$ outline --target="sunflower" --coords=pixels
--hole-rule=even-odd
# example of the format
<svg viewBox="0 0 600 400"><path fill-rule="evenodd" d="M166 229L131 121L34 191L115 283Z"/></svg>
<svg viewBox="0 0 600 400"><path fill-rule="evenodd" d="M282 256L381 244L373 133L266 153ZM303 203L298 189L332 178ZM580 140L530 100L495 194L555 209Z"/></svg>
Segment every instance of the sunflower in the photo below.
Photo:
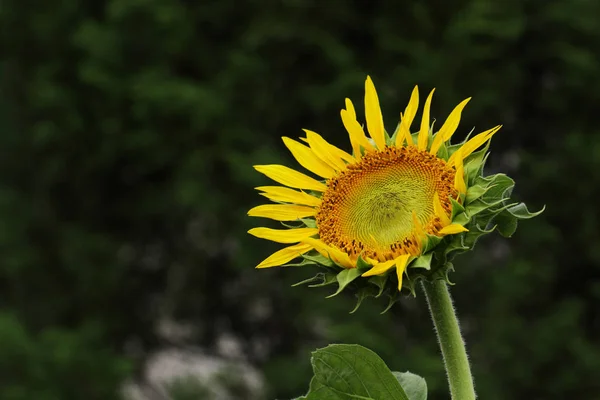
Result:
<svg viewBox="0 0 600 400"><path fill-rule="evenodd" d="M283 142L300 165L320 178L316 178L282 165L255 165L254 169L283 186L263 186L256 188L260 194L275 203L256 206L248 212L249 216L267 218L285 223L283 229L259 227L248 230L251 235L290 246L277 251L258 264L259 269L285 265L300 256L311 262L326 265L345 273L343 279L337 278L341 290L350 281L360 277L387 276L390 269L396 269L397 290L402 289L403 277L411 265L429 270L433 251L445 240L445 252L438 258L445 264L449 250L464 250L470 247L469 230L475 229L473 237L489 232L485 228L493 218L503 213L515 218L509 211L518 205L505 203L514 183L502 173L487 179L481 176L487 150L476 151L490 140L501 126L486 130L457 145L451 145L450 140L456 131L463 111L470 98L459 103L435 134L429 117L434 88L425 101L419 127L411 131L419 105L419 90L415 87L393 135L386 133L377 93L371 78L366 77L364 102L366 131L358 120L353 103L347 98L340 116L351 141L352 154L329 143L320 134L304 129L306 136L297 141L283 136ZM478 213L485 218L476 220Z"/></svg>

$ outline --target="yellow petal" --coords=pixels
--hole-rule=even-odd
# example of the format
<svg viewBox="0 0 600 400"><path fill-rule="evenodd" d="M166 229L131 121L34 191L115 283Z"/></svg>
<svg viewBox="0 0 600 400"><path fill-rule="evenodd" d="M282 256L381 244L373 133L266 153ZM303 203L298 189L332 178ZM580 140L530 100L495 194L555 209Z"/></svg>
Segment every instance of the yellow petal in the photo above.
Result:
<svg viewBox="0 0 600 400"><path fill-rule="evenodd" d="M457 154L455 164L456 169L454 185L455 189L460 193L465 194L467 190L466 185L464 178L464 174L463 159L462 155L459 153L462 153L462 148L457 151L458 155Z"/></svg>
<svg viewBox="0 0 600 400"><path fill-rule="evenodd" d="M396 269L398 280L398 290L400 291L402 288L403 274L406 269L407 264L410 256L409 254L405 254L398 257L393 261L395 261Z"/></svg>
<svg viewBox="0 0 600 400"><path fill-rule="evenodd" d="M261 262L256 268L267 268L271 267L280 266L296 258L312 249L312 246L303 243L287 247L274 253Z"/></svg>
<svg viewBox="0 0 600 400"><path fill-rule="evenodd" d="M426 150L429 138L430 122L430 108L433 94L435 90L434 88L430 93L427 98L424 106L420 129L418 140L418 149L424 151L422 150Z"/></svg>
<svg viewBox="0 0 600 400"><path fill-rule="evenodd" d="M469 140L460 149L460 153L456 152L451 155L448 161L448 165L453 165L457 161L457 157L461 156L463 160L482 145L494 135L502 126L500 125L493 128L483 132L475 136Z"/></svg>
<svg viewBox="0 0 600 400"><path fill-rule="evenodd" d="M396 144L398 147L398 141L400 137L400 145L402 145L404 139L406 140L408 145L413 145L412 138L410 134L410 128L411 126L417 111L418 110L419 98L418 86L415 86L412 92L410 97L409 102L403 114L401 114L401 120L399 129L399 133L396 139Z"/></svg>
<svg viewBox="0 0 600 400"><path fill-rule="evenodd" d="M366 277L375 275L379 275L386 272L387 271L392 267L395 265L395 260L388 260L390 261L380 262L375 265L369 270L361 275L361 276Z"/></svg>
<svg viewBox="0 0 600 400"><path fill-rule="evenodd" d="M443 142L450 140L452 136L456 130L460 122L462 112L465 107L471 98L467 98L457 105L448 117L442 126L439 131L442 135Z"/></svg>
<svg viewBox="0 0 600 400"><path fill-rule="evenodd" d="M265 205L260 205L255 207L248 211L248 216L269 218L278 221L294 221L298 219L315 215L317 211L315 208L306 206L282 204L269 204Z"/></svg>
<svg viewBox="0 0 600 400"><path fill-rule="evenodd" d="M337 171L341 171L345 169L346 165L342 159L339 156L336 151L331 148L335 147L329 143L320 135L312 131L305 129L303 129L307 136L307 140L312 151L324 162ZM335 148L340 151L342 150Z"/></svg>
<svg viewBox="0 0 600 400"><path fill-rule="evenodd" d="M416 236L420 238L424 236L425 232L421 223L418 218L415 210L412 211L412 215L413 223L415 228Z"/></svg>
<svg viewBox="0 0 600 400"><path fill-rule="evenodd" d="M259 194L275 202L282 202L293 203L298 205L317 206L321 205L321 199L318 198L304 192L300 192L289 188L278 186L260 186L255 189L265 192Z"/></svg>
<svg viewBox="0 0 600 400"><path fill-rule="evenodd" d="M382 150L385 146L385 139L383 119L376 90L370 76L367 76L365 83L365 106L366 122L369 134L374 141L378 149Z"/></svg>
<svg viewBox="0 0 600 400"><path fill-rule="evenodd" d="M308 237L315 236L318 232L318 228L307 228L285 229L272 229L264 227L258 227L249 230L248 233L256 237L280 243L297 243Z"/></svg>
<svg viewBox="0 0 600 400"><path fill-rule="evenodd" d="M341 265L346 268L353 268L357 265L351 261L348 254L332 246L330 246L318 239L310 238L305 238L302 242L310 245L325 257L331 258L333 261Z"/></svg>
<svg viewBox="0 0 600 400"><path fill-rule="evenodd" d="M336 156L341 159L350 164L354 163L358 160L357 159L345 151L330 143L326 142L328 145L331 152Z"/></svg>
<svg viewBox="0 0 600 400"><path fill-rule="evenodd" d="M447 214L440 201L437 191L434 195L433 205L434 209L434 214L440 218L442 225L442 226L446 226L450 224L451 223L450 219Z"/></svg>
<svg viewBox="0 0 600 400"><path fill-rule="evenodd" d="M372 145L365 136L363 128L349 110L341 110L341 115L342 121L349 135L353 150L356 158L361 158L361 153L360 149L361 145L365 150L372 150L374 149Z"/></svg>
<svg viewBox="0 0 600 400"><path fill-rule="evenodd" d="M467 98L457 105L450 114L434 138L430 151L430 153L435 155L438 151L442 144L450 139L456 130L459 124L462 112L464 108L471 98Z"/></svg>
<svg viewBox="0 0 600 400"><path fill-rule="evenodd" d="M294 188L312 190L323 192L327 189L326 185L306 175L285 166L279 165L257 165L253 167L257 170L273 180L284 185Z"/></svg>
<svg viewBox="0 0 600 400"><path fill-rule="evenodd" d="M441 229L438 233L438 235L442 236L444 235L455 234L468 231L465 227L459 224L451 224Z"/></svg>
<svg viewBox="0 0 600 400"><path fill-rule="evenodd" d="M345 101L346 109L350 117L351 118L356 120L356 114L355 109L352 102L349 98L346 98Z"/></svg>
<svg viewBox="0 0 600 400"><path fill-rule="evenodd" d="M324 178L329 179L336 175L336 171L324 162L308 147L296 141L286 137L282 137L284 143L299 163L301 165L308 170Z"/></svg>

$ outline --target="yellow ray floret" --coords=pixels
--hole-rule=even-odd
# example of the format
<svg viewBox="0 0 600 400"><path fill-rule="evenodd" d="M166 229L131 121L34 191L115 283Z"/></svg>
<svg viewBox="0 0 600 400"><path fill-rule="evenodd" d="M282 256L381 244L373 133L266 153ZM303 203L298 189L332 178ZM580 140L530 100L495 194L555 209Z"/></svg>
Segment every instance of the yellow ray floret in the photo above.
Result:
<svg viewBox="0 0 600 400"><path fill-rule="evenodd" d="M368 259L368 261L372 263L373 267L369 270L361 275L364 277L367 277L382 274L389 270L389 269L395 265L395 260L388 260L383 262L379 262L376 260Z"/></svg>
<svg viewBox="0 0 600 400"><path fill-rule="evenodd" d="M490 139L502 126L498 124L498 126L483 132L475 136L469 140L461 148L460 153L456 152L452 154L448 160L448 164L452 166L456 162L456 158L460 155L463 159L469 156L473 152Z"/></svg>
<svg viewBox="0 0 600 400"><path fill-rule="evenodd" d="M442 236L451 234L455 234L468 231L468 229L463 226L459 224L451 224L441 229L438 233L439 236Z"/></svg>
<svg viewBox="0 0 600 400"><path fill-rule="evenodd" d="M467 98L457 105L450 114L434 138L430 151L430 153L435 155L439 150L442 144L450 139L456 130L460 122L462 112L466 105L470 100L472 98Z"/></svg>
<svg viewBox="0 0 600 400"><path fill-rule="evenodd" d="M269 204L265 205L260 205L255 207L248 211L248 216L268 218L279 221L293 221L310 216L314 216L317 212L315 208L305 206L282 204Z"/></svg>
<svg viewBox="0 0 600 400"><path fill-rule="evenodd" d="M303 129L307 136L306 138L313 152L322 160L331 167L337 171L345 170L345 164L343 160L336 154L332 150L333 146L326 141L322 136L312 131L305 129Z"/></svg>
<svg viewBox="0 0 600 400"><path fill-rule="evenodd" d="M261 262L256 268L267 268L271 267L280 266L287 263L292 260L309 251L312 250L312 246L302 243L298 244L284 248L274 253Z"/></svg>
<svg viewBox="0 0 600 400"><path fill-rule="evenodd" d="M430 110L432 99L435 89L433 89L430 93L426 100L424 107L423 112L420 129L418 137L418 149L422 151L426 150L428 145L430 125Z"/></svg>
<svg viewBox="0 0 600 400"><path fill-rule="evenodd" d="M351 118L356 120L357 116L356 117L356 112L352 102L349 98L346 98L345 100L346 110Z"/></svg>
<svg viewBox="0 0 600 400"><path fill-rule="evenodd" d="M341 110L341 116L343 124L349 135L355 158L359 159L361 157L361 153L360 149L361 147L368 151L375 149L366 137L363 129L356 119L353 107L352 108L352 113L348 110ZM352 103L348 101L347 106L349 102L350 106Z"/></svg>
<svg viewBox="0 0 600 400"><path fill-rule="evenodd" d="M257 190L265 192L259 194L275 202L280 202L293 203L297 205L318 206L322 203L320 199L304 192L291 189L286 187L276 186L263 186L254 188Z"/></svg>
<svg viewBox="0 0 600 400"><path fill-rule="evenodd" d="M336 170L319 158L312 150L312 149L294 140L284 136L282 139L284 143L301 166L321 177L328 179L336 175Z"/></svg>
<svg viewBox="0 0 600 400"><path fill-rule="evenodd" d="M347 253L341 251L333 246L329 246L324 243L320 240L311 238L305 238L302 242L310 245L322 255L325 257L331 258L333 261L341 265L346 268L353 268L357 265L349 257Z"/></svg>
<svg viewBox="0 0 600 400"><path fill-rule="evenodd" d="M434 209L434 214L440 219L442 226L446 226L450 224L451 222L449 217L448 216L441 203L438 193L436 192L434 195L433 205Z"/></svg>
<svg viewBox="0 0 600 400"><path fill-rule="evenodd" d="M395 265L398 279L398 290L401 290L402 284L403 274L406 268L408 262L411 255L409 254L403 254L392 260L381 262L374 261L369 259L369 261L374 263L374 266L368 271L362 274L363 277L367 277L376 275L380 275L386 272Z"/></svg>
<svg viewBox="0 0 600 400"><path fill-rule="evenodd" d="M279 165L257 165L253 167L257 170L273 180L286 186L294 188L312 190L323 192L327 189L326 185L306 175L285 166Z"/></svg>
<svg viewBox="0 0 600 400"><path fill-rule="evenodd" d="M368 76L365 83L365 118L369 134L374 141L378 149L382 150L385 146L385 137L383 119L376 90L371 78Z"/></svg>
<svg viewBox="0 0 600 400"><path fill-rule="evenodd" d="M462 152L462 148L457 151L458 155L456 156L456 160L455 164L456 170L454 188L460 193L465 194L467 190L466 184L464 178L464 172Z"/></svg>
<svg viewBox="0 0 600 400"><path fill-rule="evenodd" d="M410 134L410 128L415 116L418 109L419 102L419 98L418 85L413 90L408 104L404 112L401 116L401 119L398 136L396 138L396 145L398 146L403 144L405 139L408 145L413 144L412 138Z"/></svg>
<svg viewBox="0 0 600 400"><path fill-rule="evenodd" d="M400 291L402 288L403 275L408 263L410 255L406 254L407 255L402 255L397 258L396 258L395 262L398 281L398 290Z"/></svg>
<svg viewBox="0 0 600 400"><path fill-rule="evenodd" d="M249 230L248 233L256 237L279 243L297 243L309 237L316 235L318 232L318 228L307 228L285 229L272 229L264 227L258 227Z"/></svg>

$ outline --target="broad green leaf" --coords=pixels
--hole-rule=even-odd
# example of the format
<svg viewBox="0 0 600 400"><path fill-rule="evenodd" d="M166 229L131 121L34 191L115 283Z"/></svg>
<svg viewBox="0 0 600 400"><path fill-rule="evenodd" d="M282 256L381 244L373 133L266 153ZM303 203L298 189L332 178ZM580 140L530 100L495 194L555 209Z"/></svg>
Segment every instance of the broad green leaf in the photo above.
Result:
<svg viewBox="0 0 600 400"><path fill-rule="evenodd" d="M397 379L401 385L407 396L409 400L427 400L427 385L425 379L417 375L407 371L403 373L399 372L392 372Z"/></svg>
<svg viewBox="0 0 600 400"><path fill-rule="evenodd" d="M337 281L339 285L338 290L326 298L330 298L335 296L342 292L345 287L350 283L361 275L361 271L358 270L358 268L353 268L349 269L345 269L337 274Z"/></svg>
<svg viewBox="0 0 600 400"><path fill-rule="evenodd" d="M474 201L466 207L466 211L470 217L472 217L484 211L492 208L502 204L504 200L500 198L495 198L495 200L489 199L492 201L488 203L482 198Z"/></svg>
<svg viewBox="0 0 600 400"><path fill-rule="evenodd" d="M344 400L349 399L398 400L409 400L397 379L384 362L376 353L364 347L357 345L351 345L335 344L313 352L311 362L313 367L314 375L306 400Z"/></svg>
<svg viewBox="0 0 600 400"><path fill-rule="evenodd" d="M502 212L497 215L493 220L497 227L498 231L502 236L507 237L511 237L517 229L517 218L507 212Z"/></svg>
<svg viewBox="0 0 600 400"><path fill-rule="evenodd" d="M505 199L509 197L514 187L515 183L513 179L504 174L497 174L490 177L492 178L490 187L482 197L485 202L493 202L499 199Z"/></svg>
<svg viewBox="0 0 600 400"><path fill-rule="evenodd" d="M468 187L465 200L465 204L468 204L478 199L484 194L486 193L489 188L485 186L479 185Z"/></svg>

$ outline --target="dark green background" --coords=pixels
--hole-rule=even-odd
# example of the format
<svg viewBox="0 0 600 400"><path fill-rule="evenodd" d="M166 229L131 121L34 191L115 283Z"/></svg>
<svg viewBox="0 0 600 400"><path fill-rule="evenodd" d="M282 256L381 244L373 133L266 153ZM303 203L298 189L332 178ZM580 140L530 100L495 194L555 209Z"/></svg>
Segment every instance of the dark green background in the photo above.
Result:
<svg viewBox="0 0 600 400"><path fill-rule="evenodd" d="M310 376L309 351L331 342L358 343L374 349L395 371L408 369L427 378L431 399L448 399L445 376L422 294L405 300L384 316L378 314L384 305L369 301L355 315L348 315L354 300L343 295L325 301L329 289L290 288L290 284L309 276L312 271L291 269L253 270L255 265L279 246L246 235L247 229L265 222L246 217L246 211L263 200L252 189L270 182L251 168L251 164L294 163L279 138L301 136L301 128L311 128L347 150L351 149L338 114L348 96L361 106L365 74L371 74L378 88L388 130L393 129L415 83L425 92L437 87L431 115L441 121L461 99L473 95L456 136L504 124L493 140L488 172L506 172L518 181L514 198L528 202L533 210L548 206L543 216L522 223L512 240L490 234L473 253L457 258L453 292L467 341L480 399L600 399L600 185L600 2L594 0L328 1L291 0L217 1L189 0L37 1L3 0L0 6L0 24L3 34L0 113L0 400L113 399L125 378L144 381L143 366L153 351L171 344L155 330L159 321L167 318L196 327L193 334L177 346L200 346L210 353L224 330L240 339L244 356L264 373L268 388L263 398L290 398L305 392Z"/></svg>

